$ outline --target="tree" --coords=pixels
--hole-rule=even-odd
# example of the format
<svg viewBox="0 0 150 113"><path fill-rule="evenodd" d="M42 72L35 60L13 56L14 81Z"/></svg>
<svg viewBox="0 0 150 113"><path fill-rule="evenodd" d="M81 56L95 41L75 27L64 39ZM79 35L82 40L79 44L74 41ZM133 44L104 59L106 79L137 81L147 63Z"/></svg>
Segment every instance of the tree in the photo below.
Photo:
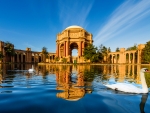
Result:
<svg viewBox="0 0 150 113"><path fill-rule="evenodd" d="M135 50L137 50L137 44L134 44L134 46L130 47L127 48L126 51Z"/></svg>
<svg viewBox="0 0 150 113"><path fill-rule="evenodd" d="M83 51L84 55L83 55L85 59L86 60L90 60L92 62L98 62L99 58L99 54L97 54L97 46L96 48L93 44L89 44L88 46L84 48L84 53Z"/></svg>
<svg viewBox="0 0 150 113"><path fill-rule="evenodd" d="M62 58L62 62L65 63L67 62L67 59L66 58Z"/></svg>
<svg viewBox="0 0 150 113"><path fill-rule="evenodd" d="M2 52L0 50L0 62L4 57L4 56Z"/></svg>
<svg viewBox="0 0 150 113"><path fill-rule="evenodd" d="M117 47L116 50L116 52L120 52L119 47Z"/></svg>
<svg viewBox="0 0 150 113"><path fill-rule="evenodd" d="M47 48L45 47L42 48L43 61L45 62L45 61L48 56Z"/></svg>
<svg viewBox="0 0 150 113"><path fill-rule="evenodd" d="M6 60L7 61L9 62L12 55L13 57L15 54L14 45L11 43L7 41L7 42L4 43L4 47Z"/></svg>
<svg viewBox="0 0 150 113"><path fill-rule="evenodd" d="M148 41L145 46L145 47L142 51L142 62L147 63L149 63L150 65L150 41Z"/></svg>
<svg viewBox="0 0 150 113"><path fill-rule="evenodd" d="M55 61L58 62L59 61L59 57L55 57Z"/></svg>
<svg viewBox="0 0 150 113"><path fill-rule="evenodd" d="M111 51L110 46L108 49L108 53L112 52Z"/></svg>
<svg viewBox="0 0 150 113"><path fill-rule="evenodd" d="M102 54L101 61L107 61L108 57L108 53L112 52L111 51L110 46L107 50L107 47L106 47L101 44L99 47L98 51L100 51L98 52Z"/></svg>
<svg viewBox="0 0 150 113"><path fill-rule="evenodd" d="M6 55L13 56L15 53L14 49L14 45L11 43L7 41L6 43L5 41L4 48L4 49L6 53Z"/></svg>

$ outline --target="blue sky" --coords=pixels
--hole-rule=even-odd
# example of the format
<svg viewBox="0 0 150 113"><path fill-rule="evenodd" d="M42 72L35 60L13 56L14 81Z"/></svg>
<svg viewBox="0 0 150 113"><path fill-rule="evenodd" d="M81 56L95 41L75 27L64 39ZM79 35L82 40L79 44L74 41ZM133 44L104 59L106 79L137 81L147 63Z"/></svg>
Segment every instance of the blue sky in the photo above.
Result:
<svg viewBox="0 0 150 113"><path fill-rule="evenodd" d="M94 45L98 47L102 44L107 47L110 47L112 51L115 51L117 47L121 48L123 47L125 48L133 46L135 44L143 44L150 40L150 0L0 0L0 41L8 41L14 44L16 49L21 49L25 50L27 47L31 47L33 51L41 51L42 47L46 46L49 52L55 52L56 48L56 35L61 32L67 27L73 25L79 25L85 29L89 32L93 34Z"/></svg>

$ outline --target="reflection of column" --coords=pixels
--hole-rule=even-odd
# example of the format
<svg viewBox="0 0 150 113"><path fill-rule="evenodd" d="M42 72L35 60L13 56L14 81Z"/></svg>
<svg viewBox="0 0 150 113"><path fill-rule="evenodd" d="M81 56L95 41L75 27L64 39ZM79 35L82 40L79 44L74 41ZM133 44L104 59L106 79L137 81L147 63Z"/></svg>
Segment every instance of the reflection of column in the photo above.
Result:
<svg viewBox="0 0 150 113"><path fill-rule="evenodd" d="M130 75L131 69L131 65L129 65L128 68L128 77Z"/></svg>
<svg viewBox="0 0 150 113"><path fill-rule="evenodd" d="M120 82L123 82L126 74L125 73L126 65L121 65L118 67L119 73L118 81Z"/></svg>
<svg viewBox="0 0 150 113"><path fill-rule="evenodd" d="M113 74L113 65L111 65L111 74Z"/></svg>
<svg viewBox="0 0 150 113"><path fill-rule="evenodd" d="M141 83L140 80L140 73L141 65L137 65L137 76L136 81L138 84Z"/></svg>
<svg viewBox="0 0 150 113"><path fill-rule="evenodd" d="M65 72L66 77L65 75L66 78L66 83L68 84L70 81L70 77L68 72Z"/></svg>
<svg viewBox="0 0 150 113"><path fill-rule="evenodd" d="M133 64L132 67L132 75L134 79L134 68L135 68Z"/></svg>

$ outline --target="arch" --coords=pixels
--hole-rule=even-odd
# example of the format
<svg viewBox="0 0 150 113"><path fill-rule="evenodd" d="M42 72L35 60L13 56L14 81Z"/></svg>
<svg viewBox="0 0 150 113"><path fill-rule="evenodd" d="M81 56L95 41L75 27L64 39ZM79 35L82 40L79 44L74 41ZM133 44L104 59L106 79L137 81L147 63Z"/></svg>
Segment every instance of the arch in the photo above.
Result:
<svg viewBox="0 0 150 113"><path fill-rule="evenodd" d="M120 54L118 54L116 55L117 59L116 57L116 63L119 63Z"/></svg>
<svg viewBox="0 0 150 113"><path fill-rule="evenodd" d="M62 58L68 59L67 60L67 62L72 62L74 58L73 58L72 54L72 50L75 49L79 52L78 53L76 60L77 59L79 63L81 62L85 62L84 59L83 54L84 48L89 44L87 43L91 43L93 42L92 38L92 34L88 32L81 27L76 25L73 25L68 27L60 33L58 35L57 33L56 48L57 48L56 51L56 57L59 57L59 61L60 63Z"/></svg>
<svg viewBox="0 0 150 113"><path fill-rule="evenodd" d="M129 53L126 53L126 63L129 63Z"/></svg>
<svg viewBox="0 0 150 113"><path fill-rule="evenodd" d="M70 51L70 56L72 56L72 50L75 49L78 51L78 44L75 42L74 42L70 44L70 49L69 53Z"/></svg>

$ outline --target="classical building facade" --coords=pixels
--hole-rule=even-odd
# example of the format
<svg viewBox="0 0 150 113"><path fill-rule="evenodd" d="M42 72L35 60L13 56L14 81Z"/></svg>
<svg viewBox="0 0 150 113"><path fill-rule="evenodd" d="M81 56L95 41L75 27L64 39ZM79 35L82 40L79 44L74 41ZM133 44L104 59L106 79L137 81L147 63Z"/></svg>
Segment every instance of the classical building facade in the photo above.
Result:
<svg viewBox="0 0 150 113"><path fill-rule="evenodd" d="M59 62L61 62L62 58L66 58L68 63L69 62L73 63L75 62L79 63L83 63L84 62L83 53L84 48L89 44L91 44L93 42L92 38L92 34L86 31L86 30L79 26L70 26L68 27L60 33L57 34L56 47L56 56L60 58ZM77 57L73 57L72 54L72 50L75 49L79 52L78 53Z"/></svg>
<svg viewBox="0 0 150 113"><path fill-rule="evenodd" d="M57 53L50 53L49 51L48 56L45 60L45 58L43 56L42 52L40 52L32 51L31 48L26 48L26 50L15 49L13 44L12 46L14 50L15 54L12 56L7 55L5 49L5 42L0 41L0 51L4 56L5 57L1 60L0 61L1 62L5 63L9 62L14 63L35 63L44 62L51 63L55 61L54 59L56 54Z"/></svg>
<svg viewBox="0 0 150 113"><path fill-rule="evenodd" d="M120 51L118 52L112 52L108 53L107 59L107 63L108 62L112 64L120 63L135 64L141 64L142 63L141 59L142 55L142 49L146 47L145 46L144 44L139 44L137 48L137 50L134 50L126 51L125 48L120 48Z"/></svg>

